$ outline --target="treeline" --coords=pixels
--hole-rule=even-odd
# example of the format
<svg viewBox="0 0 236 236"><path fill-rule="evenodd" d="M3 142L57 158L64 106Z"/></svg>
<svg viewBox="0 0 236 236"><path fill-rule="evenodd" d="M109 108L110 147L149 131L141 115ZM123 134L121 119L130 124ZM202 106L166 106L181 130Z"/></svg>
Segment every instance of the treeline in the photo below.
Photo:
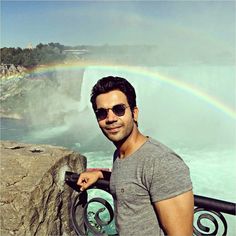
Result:
<svg viewBox="0 0 236 236"><path fill-rule="evenodd" d="M26 67L33 67L37 65L62 62L65 58L66 56L63 52L63 50L68 49L68 47L60 44L58 43L53 43L43 44L41 43L36 46L36 48L30 49L23 49L19 47L17 48L1 48L1 57L0 59L2 64L9 64L20 65Z"/></svg>
<svg viewBox="0 0 236 236"><path fill-rule="evenodd" d="M36 47L31 49L13 48L1 48L1 57L0 63L6 64L10 64L19 65L27 68L32 67L39 65L45 65L53 63L61 63L66 61L75 60L90 60L107 61L117 63L122 63L139 65L153 65L163 63L163 59L156 45L108 45L108 44L97 46L88 45L72 46L66 46L59 43L51 43L45 44L40 43ZM169 63L171 59L167 59L167 63ZM76 50L81 51L76 54Z"/></svg>

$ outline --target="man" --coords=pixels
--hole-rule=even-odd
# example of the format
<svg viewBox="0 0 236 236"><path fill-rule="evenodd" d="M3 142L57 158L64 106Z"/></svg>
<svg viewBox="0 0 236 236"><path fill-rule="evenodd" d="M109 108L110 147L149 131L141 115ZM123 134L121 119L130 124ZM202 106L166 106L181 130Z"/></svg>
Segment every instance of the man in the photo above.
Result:
<svg viewBox="0 0 236 236"><path fill-rule="evenodd" d="M111 177L110 178L110 189L114 199L116 228L120 236L142 236L146 235L151 236L157 235L182 236L188 236L192 235L193 213L194 200L193 199L192 186L189 174L189 170L181 158L171 150L157 141L139 132L138 127L138 109L136 105L136 95L133 86L126 80L122 78L109 76L99 80L92 90L91 101L98 123L103 133L116 147ZM93 172L85 172L81 174L77 184L81 186L81 190L83 191L100 178L106 178L107 174L103 171L95 171Z"/></svg>

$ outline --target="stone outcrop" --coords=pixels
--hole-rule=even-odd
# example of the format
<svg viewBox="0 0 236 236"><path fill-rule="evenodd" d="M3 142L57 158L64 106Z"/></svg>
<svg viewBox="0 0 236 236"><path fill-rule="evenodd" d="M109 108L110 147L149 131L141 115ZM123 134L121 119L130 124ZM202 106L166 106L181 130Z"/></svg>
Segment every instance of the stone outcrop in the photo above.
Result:
<svg viewBox="0 0 236 236"><path fill-rule="evenodd" d="M24 67L19 65L9 64L1 64L0 67L0 78L3 78L11 76L20 76L25 75L25 74L27 71L28 70Z"/></svg>
<svg viewBox="0 0 236 236"><path fill-rule="evenodd" d="M42 236L53 235L57 236L61 235L65 236L74 234L70 225L69 212L75 193L71 188L64 183L64 179L65 171L71 171L79 173L83 171L86 167L86 158L78 153L66 149L61 147L57 147L46 145L23 144L9 141L1 142L1 153L0 194L0 211L1 215L0 236L17 235L27 235Z"/></svg>

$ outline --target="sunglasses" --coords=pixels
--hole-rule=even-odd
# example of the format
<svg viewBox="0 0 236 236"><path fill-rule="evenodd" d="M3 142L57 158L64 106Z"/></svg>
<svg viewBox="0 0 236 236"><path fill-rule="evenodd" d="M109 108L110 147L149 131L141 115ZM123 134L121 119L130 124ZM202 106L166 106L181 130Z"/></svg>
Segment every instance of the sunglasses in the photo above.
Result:
<svg viewBox="0 0 236 236"><path fill-rule="evenodd" d="M124 115L125 113L126 108L130 107L123 104L118 104L116 105L115 105L111 108L100 108L95 111L96 116L98 120L102 120L106 119L108 114L109 110L113 110L112 111L115 115L120 117Z"/></svg>

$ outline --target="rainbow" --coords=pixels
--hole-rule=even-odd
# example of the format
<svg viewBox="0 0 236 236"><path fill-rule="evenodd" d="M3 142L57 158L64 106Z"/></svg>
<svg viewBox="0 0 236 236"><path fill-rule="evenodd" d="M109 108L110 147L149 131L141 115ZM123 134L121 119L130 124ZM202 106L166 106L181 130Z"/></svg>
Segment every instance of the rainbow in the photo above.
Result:
<svg viewBox="0 0 236 236"><path fill-rule="evenodd" d="M188 83L177 80L168 76L163 75L158 72L154 72L149 70L145 68L134 66L130 66L119 64L100 63L88 61L87 62L60 64L44 66L38 68L31 73L43 73L55 70L55 67L58 71L63 70L73 70L84 69L88 67L98 70L109 70L114 69L139 75L150 79L154 79L174 87L192 95L205 102L211 106L222 112L231 118L236 119L236 110L215 97L210 95L201 88Z"/></svg>

